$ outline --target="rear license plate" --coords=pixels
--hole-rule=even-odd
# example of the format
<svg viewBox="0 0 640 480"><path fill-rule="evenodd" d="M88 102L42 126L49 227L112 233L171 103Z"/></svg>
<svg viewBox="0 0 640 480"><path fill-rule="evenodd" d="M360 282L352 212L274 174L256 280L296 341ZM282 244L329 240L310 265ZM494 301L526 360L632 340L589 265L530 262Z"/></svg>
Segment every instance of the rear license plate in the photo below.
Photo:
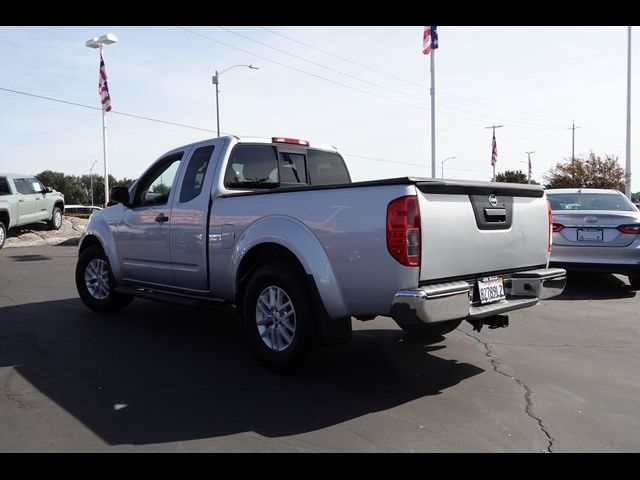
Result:
<svg viewBox="0 0 640 480"><path fill-rule="evenodd" d="M503 280L503 276L492 276L494 277L489 277L478 279L478 288L481 304L489 303L501 300L506 298L504 290Z"/></svg>
<svg viewBox="0 0 640 480"><path fill-rule="evenodd" d="M577 241L584 242L603 242L603 230L594 228L584 228L582 229L577 229Z"/></svg>

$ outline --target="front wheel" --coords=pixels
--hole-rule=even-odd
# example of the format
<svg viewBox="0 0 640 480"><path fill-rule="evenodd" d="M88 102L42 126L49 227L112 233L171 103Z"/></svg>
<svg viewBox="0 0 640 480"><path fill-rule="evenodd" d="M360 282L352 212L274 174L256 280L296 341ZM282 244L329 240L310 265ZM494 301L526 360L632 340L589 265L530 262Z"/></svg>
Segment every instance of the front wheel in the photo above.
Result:
<svg viewBox="0 0 640 480"><path fill-rule="evenodd" d="M77 265L75 278L77 289L81 299L90 309L100 312L114 312L122 309L131 303L134 297L115 292L114 289L116 285L108 259L99 245L90 246L80 254Z"/></svg>
<svg viewBox="0 0 640 480"><path fill-rule="evenodd" d="M461 324L462 320L454 320L435 323L430 324L418 322L410 322L397 319L396 322L409 336L418 340L436 340L440 337L453 331Z"/></svg>
<svg viewBox="0 0 640 480"><path fill-rule="evenodd" d="M311 312L309 295L304 285L304 278L293 265L287 262L277 262L260 266L248 282L243 301L243 318L245 330L252 348L259 359L276 371L291 371L302 363L311 349L313 332L313 320Z"/></svg>
<svg viewBox="0 0 640 480"><path fill-rule="evenodd" d="M48 225L50 230L58 230L61 228L62 224L63 215L61 209L58 207L54 207L51 219L48 221Z"/></svg>

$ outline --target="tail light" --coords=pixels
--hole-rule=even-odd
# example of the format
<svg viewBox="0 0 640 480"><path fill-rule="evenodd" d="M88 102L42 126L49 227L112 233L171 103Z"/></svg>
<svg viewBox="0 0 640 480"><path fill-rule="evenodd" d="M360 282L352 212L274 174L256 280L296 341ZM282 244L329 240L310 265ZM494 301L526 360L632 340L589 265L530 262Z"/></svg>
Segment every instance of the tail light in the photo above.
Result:
<svg viewBox="0 0 640 480"><path fill-rule="evenodd" d="M626 234L636 235L640 234L640 225L621 225L623 226L618 226L617 228L621 233Z"/></svg>
<svg viewBox="0 0 640 480"><path fill-rule="evenodd" d="M564 225L555 223L553 223L553 227L552 229L553 233L558 233L564 229L565 228Z"/></svg>
<svg viewBox="0 0 640 480"><path fill-rule="evenodd" d="M421 247L420 214L417 195L411 195L398 198L390 202L387 209L387 224L386 228L387 242L387 248L392 257L405 266L420 266Z"/></svg>
<svg viewBox="0 0 640 480"><path fill-rule="evenodd" d="M548 215L548 252L552 252L553 237L553 233L556 232L556 225L553 224L552 211L551 205L549 201L547 199Z"/></svg>

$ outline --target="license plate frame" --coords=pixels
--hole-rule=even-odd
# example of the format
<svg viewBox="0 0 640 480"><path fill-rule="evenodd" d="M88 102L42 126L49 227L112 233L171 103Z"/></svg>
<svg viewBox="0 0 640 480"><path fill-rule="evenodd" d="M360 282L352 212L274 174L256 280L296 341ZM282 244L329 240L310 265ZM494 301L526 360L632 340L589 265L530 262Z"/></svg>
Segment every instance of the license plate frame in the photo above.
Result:
<svg viewBox="0 0 640 480"><path fill-rule="evenodd" d="M504 280L503 276L497 275L495 276L478 278L477 280L478 296L482 305L493 303L506 299L506 296L504 288Z"/></svg>
<svg viewBox="0 0 640 480"><path fill-rule="evenodd" d="M603 228L577 228L576 238L578 242L589 243L599 243L603 242Z"/></svg>

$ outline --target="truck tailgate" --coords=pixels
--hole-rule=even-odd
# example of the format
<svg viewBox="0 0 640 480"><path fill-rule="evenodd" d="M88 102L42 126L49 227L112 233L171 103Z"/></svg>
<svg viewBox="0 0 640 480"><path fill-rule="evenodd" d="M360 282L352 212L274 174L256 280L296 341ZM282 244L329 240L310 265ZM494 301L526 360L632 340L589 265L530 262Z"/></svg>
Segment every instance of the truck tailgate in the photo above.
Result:
<svg viewBox="0 0 640 480"><path fill-rule="evenodd" d="M479 276L486 274L520 270L524 268L546 266L548 259L549 231L547 201L542 188L536 185L499 184L486 182L437 181L421 181L416 183L421 219L421 256L420 281L428 281Z"/></svg>

